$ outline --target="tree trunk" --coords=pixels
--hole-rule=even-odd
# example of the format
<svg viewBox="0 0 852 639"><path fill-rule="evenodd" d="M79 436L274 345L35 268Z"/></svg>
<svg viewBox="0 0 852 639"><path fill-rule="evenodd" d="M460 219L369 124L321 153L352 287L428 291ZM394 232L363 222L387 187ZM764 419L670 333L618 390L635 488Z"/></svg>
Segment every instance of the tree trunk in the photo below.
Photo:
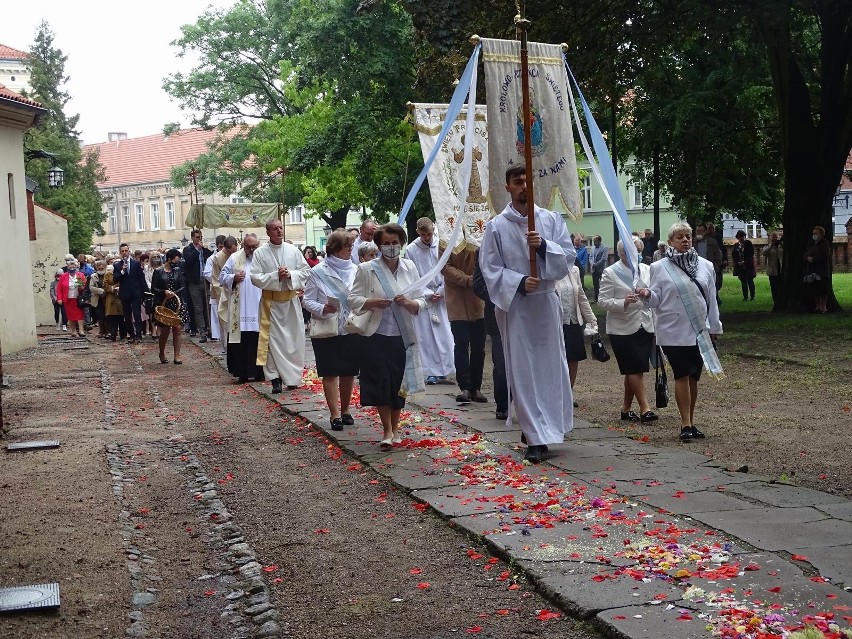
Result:
<svg viewBox="0 0 852 639"><path fill-rule="evenodd" d="M335 210L327 212L321 215L321 218L328 224L332 231L339 229L346 229L347 218L350 208L348 205Z"/></svg>

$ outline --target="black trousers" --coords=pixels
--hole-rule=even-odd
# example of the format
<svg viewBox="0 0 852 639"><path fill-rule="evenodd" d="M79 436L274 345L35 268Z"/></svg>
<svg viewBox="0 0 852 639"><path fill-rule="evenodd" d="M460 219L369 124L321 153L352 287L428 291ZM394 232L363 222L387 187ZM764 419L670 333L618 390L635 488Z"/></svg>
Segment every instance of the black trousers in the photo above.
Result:
<svg viewBox="0 0 852 639"><path fill-rule="evenodd" d="M492 377L496 406L496 410L500 412L508 412L509 396L509 391L506 373L505 361L502 340L498 330L496 335L491 333L491 343L492 347L491 354L493 369Z"/></svg>
<svg viewBox="0 0 852 639"><path fill-rule="evenodd" d="M739 278L741 282L741 287L744 301L750 298L752 300L756 299L755 298L755 291L754 276L750 275L740 275Z"/></svg>
<svg viewBox="0 0 852 639"><path fill-rule="evenodd" d="M67 326L67 318L64 305L53 302L55 322L59 324L61 319L61 326Z"/></svg>
<svg viewBox="0 0 852 639"><path fill-rule="evenodd" d="M142 301L141 297L133 297L122 301L124 314L124 324L129 337L139 339L142 335L142 326L141 311Z"/></svg>
<svg viewBox="0 0 852 639"><path fill-rule="evenodd" d="M486 332L484 319L474 320L475 321L457 320L450 322L451 328L455 343L454 354L457 381L461 390L475 391L481 389L484 368Z"/></svg>
<svg viewBox="0 0 852 639"><path fill-rule="evenodd" d="M772 299L774 305L777 304L779 297L780 293L781 281L781 276L780 275L776 276L768 276L770 286L770 290Z"/></svg>

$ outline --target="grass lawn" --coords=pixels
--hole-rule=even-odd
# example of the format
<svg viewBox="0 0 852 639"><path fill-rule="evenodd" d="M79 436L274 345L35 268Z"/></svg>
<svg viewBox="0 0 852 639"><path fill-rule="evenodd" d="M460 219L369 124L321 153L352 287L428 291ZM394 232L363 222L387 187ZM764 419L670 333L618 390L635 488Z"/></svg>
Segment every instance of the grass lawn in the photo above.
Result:
<svg viewBox="0 0 852 639"><path fill-rule="evenodd" d="M740 280L729 273L725 273L723 280L723 285L720 295L722 302L722 309L724 313L737 313L757 311L769 312L772 308L772 303L768 277L760 273L755 280L756 297L754 301L743 302ZM832 281L835 294L841 307L846 311L852 310L852 273L840 273L833 275Z"/></svg>

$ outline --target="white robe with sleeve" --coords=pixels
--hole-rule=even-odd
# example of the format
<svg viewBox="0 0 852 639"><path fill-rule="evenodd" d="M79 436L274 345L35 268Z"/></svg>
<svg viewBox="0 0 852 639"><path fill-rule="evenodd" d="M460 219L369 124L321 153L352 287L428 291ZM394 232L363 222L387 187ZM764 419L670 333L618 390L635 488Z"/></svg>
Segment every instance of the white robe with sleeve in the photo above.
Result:
<svg viewBox="0 0 852 639"><path fill-rule="evenodd" d="M275 301L271 303L269 339L268 349L264 363L260 344L258 352L258 365L263 365L265 379L272 380L280 378L286 386L298 386L302 384L305 353L304 321L299 297L295 296L287 301ZM264 291L298 291L304 288L310 273L310 268L299 250L289 243L283 242L279 245L268 243L254 251L250 275L251 283ZM290 277L280 281L277 270L283 266L289 270ZM261 312L261 337L263 316Z"/></svg>
<svg viewBox="0 0 852 639"><path fill-rule="evenodd" d="M564 221L559 214L535 207L536 230L545 241L545 256L537 255L536 265L541 283L539 290L525 295L517 291L523 277L530 275L529 250L526 239L527 218L518 214L510 204L501 214L489 221L480 251L480 266L491 298L495 305L495 314L503 342L508 382L513 405L528 445L560 444L573 427L573 399L564 351L561 301L555 289L556 282L568 275L575 262L575 252Z"/></svg>
<svg viewBox="0 0 852 639"><path fill-rule="evenodd" d="M454 359L454 341L447 314L446 301L443 297L437 301L428 301L429 296L433 294L444 295L444 277L439 273L424 286L423 294L426 299L426 309L414 317L414 326L420 348L420 354L424 376L445 377L455 372ZM421 276L435 266L438 260L438 238L433 236L432 246L426 246L419 237L406 248L406 257L414 262Z"/></svg>
<svg viewBox="0 0 852 639"><path fill-rule="evenodd" d="M218 320L218 298L213 296L212 291L214 287L213 272L213 263L216 253L214 253L206 260L203 272L203 276L206 281L211 284L211 293L209 301L211 322L210 323L210 335L211 339L218 340L222 338L220 327ZM215 286L218 287L218 281Z"/></svg>

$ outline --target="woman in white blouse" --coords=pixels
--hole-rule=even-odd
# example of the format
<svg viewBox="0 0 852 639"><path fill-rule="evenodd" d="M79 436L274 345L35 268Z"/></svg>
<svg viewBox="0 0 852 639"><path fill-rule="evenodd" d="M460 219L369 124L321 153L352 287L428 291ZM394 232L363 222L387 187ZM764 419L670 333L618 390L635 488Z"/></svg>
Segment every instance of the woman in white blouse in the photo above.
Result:
<svg viewBox="0 0 852 639"><path fill-rule="evenodd" d="M570 384L573 392L578 370L578 365L580 361L587 359L584 337L584 324L588 325L594 332L598 331L597 319L593 312L581 283L579 267L575 265L567 275L556 283L556 289L561 301L564 345L569 371ZM578 407L578 403L574 400L574 407Z"/></svg>
<svg viewBox="0 0 852 639"><path fill-rule="evenodd" d="M642 303L633 286L633 275L623 244L620 240L616 248L620 260L607 268L603 273L598 301L599 306L607 311L606 330L621 373L624 377L624 393L620 416L622 420L648 422L657 420L658 416L651 410L646 397L644 375L649 371L654 339L654 322L651 311ZM640 285L647 285L650 277L649 265L639 263ZM634 238L635 246L640 256L644 245L640 238ZM638 402L638 415L632 408L634 398Z"/></svg>
<svg viewBox="0 0 852 639"><path fill-rule="evenodd" d="M317 374L322 380L325 398L330 411L331 427L333 431L342 431L346 425L354 425L354 420L349 411L355 376L359 373L358 357L359 335L345 334L344 326L349 314L348 299L357 269L351 258L353 240L345 230L338 230L331 233L326 244L326 260L317 264L311 271L305 287L302 303L303 308L315 319L335 318L336 326L335 334L324 337L311 337L317 368Z"/></svg>

